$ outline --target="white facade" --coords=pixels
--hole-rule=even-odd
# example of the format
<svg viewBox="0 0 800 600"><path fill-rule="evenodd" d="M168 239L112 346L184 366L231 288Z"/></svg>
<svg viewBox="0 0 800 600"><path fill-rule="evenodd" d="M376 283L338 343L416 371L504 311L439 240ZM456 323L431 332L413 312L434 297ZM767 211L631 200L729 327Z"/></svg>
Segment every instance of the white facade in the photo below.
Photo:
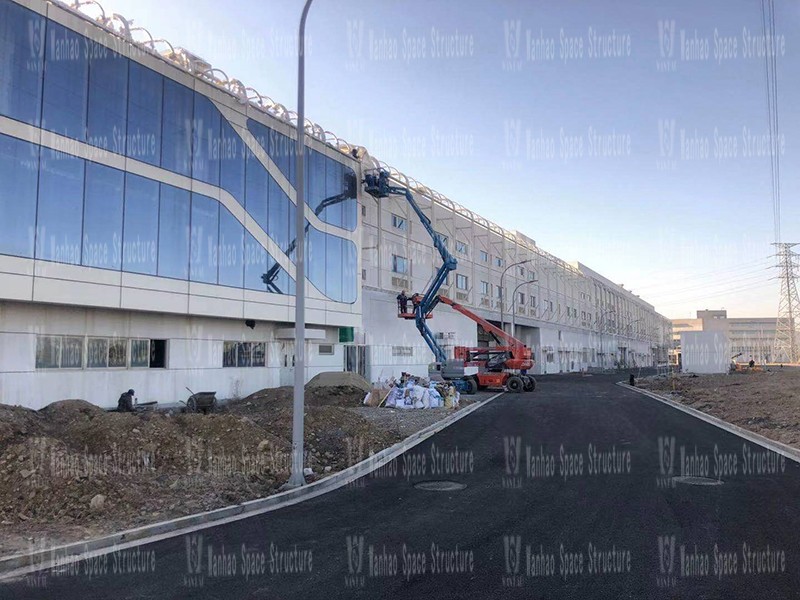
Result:
<svg viewBox="0 0 800 600"><path fill-rule="evenodd" d="M294 296L235 287L63 263L0 253L0 402L38 408L62 398L81 398L102 406L112 406L121 392L133 387L141 401L177 402L193 391L216 391L221 398L243 396L265 387L292 385ZM460 264L441 292L488 320L503 325L533 349L536 373L574 372L594 368L649 366L666 361L670 324L649 304L580 263L568 263L544 251L523 233L507 231L389 168L395 185L412 185L417 200ZM351 302L331 300L321 288L307 280L307 379L322 371L351 368L374 380L408 372L425 375L433 356L410 321L397 319L395 297L399 291L422 292L441 263L431 240L402 196L376 200L358 189L356 229L332 225L308 209L305 215L316 231L356 245L357 253L347 268L361 276ZM180 49L162 53L131 40L119 20L109 20L106 29L57 3L29 0L17 4L128 58L211 102L280 191L296 206L295 192L285 171L248 128L253 121L285 136L292 136L294 114L234 79L216 79L207 63ZM69 155L215 201L283 268L288 277L295 278L294 262L239 198L220 186L49 131L23 119L0 115L0 136ZM365 170L380 165L366 153L311 123L307 145L325 158L352 170L359 182ZM430 324L444 348L493 344L474 322L440 303ZM237 356L259 356L258 366L238 366ZM341 335L355 329L354 343L339 343ZM57 367L47 364L46 356L56 357ZM104 359L97 361L97 349L105 349Z"/></svg>
<svg viewBox="0 0 800 600"><path fill-rule="evenodd" d="M682 364L682 371L689 373L699 373L704 374L727 373L730 366L730 344L727 333L724 329L712 329L708 331L681 332Z"/></svg>
<svg viewBox="0 0 800 600"><path fill-rule="evenodd" d="M448 249L458 261L458 268L440 292L499 326L502 308L505 330L510 332L513 317L516 336L533 349L536 374L580 371L595 368L650 366L666 362L670 336L670 323L642 299L580 263L569 264L539 248L532 239L519 232L509 232L445 198L430 199L433 194L414 193L415 199L432 223L434 229L447 238ZM423 291L442 262L431 239L402 195L377 200L367 195L362 200L362 266L364 322L358 341L370 347L369 374L374 378L387 375L387 361L403 365L411 373L425 373L434 356L419 336L413 321L396 318L395 296L403 289L410 293ZM429 325L446 349L455 345L486 345L488 337L479 335L477 324L440 303ZM403 180L399 175L396 183L402 186Z"/></svg>

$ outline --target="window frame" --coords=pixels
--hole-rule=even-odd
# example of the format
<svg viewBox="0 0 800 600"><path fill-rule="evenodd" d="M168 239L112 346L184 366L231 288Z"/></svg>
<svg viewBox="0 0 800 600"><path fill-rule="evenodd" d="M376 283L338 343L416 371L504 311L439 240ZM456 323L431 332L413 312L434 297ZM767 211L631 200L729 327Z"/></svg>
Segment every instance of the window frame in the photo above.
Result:
<svg viewBox="0 0 800 600"><path fill-rule="evenodd" d="M408 231L408 222L406 218L398 215L394 213L391 213L391 221L392 227L398 230L406 232Z"/></svg>

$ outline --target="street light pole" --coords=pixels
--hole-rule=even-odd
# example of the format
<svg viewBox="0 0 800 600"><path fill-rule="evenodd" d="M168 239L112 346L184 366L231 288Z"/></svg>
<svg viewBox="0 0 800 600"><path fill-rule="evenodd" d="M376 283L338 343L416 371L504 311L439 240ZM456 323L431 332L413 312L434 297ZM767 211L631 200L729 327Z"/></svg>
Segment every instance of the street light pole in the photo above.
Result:
<svg viewBox="0 0 800 600"><path fill-rule="evenodd" d="M526 285L539 282L537 280L532 280L528 281L524 281L516 286L512 295L512 299L511 308L512 312L511 325L511 336L515 338L515 324L516 306L515 306L517 290L524 285Z"/></svg>
<svg viewBox="0 0 800 600"><path fill-rule="evenodd" d="M533 261L532 257L527 259L514 263L505 268L501 274L500 283L501 295L500 318L500 329L504 331L504 306L505 300L503 283L504 277L507 271L516 266L528 263Z"/></svg>
<svg viewBox="0 0 800 600"><path fill-rule="evenodd" d="M305 27L308 13L313 0L306 0L299 25L298 46L298 106L296 130L296 178L295 182L296 198L296 279L295 322L295 359L292 432L292 468L287 487L297 487L305 485L304 466L304 415L305 353L305 209L304 184L305 113L304 100L305 58L304 47Z"/></svg>

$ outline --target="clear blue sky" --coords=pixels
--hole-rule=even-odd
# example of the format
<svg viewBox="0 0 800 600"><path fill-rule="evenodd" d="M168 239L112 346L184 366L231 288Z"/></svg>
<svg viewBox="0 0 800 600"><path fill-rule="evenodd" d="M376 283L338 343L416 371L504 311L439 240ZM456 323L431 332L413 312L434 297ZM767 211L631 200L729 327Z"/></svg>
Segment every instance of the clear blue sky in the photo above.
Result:
<svg viewBox="0 0 800 600"><path fill-rule="evenodd" d="M315 0L308 23L307 116L348 141L366 146L372 154L506 228L520 230L563 260L579 260L638 293L669 317L691 316L696 309L725 307L732 316L775 316L779 293L770 260L773 225L767 135L768 127L760 0L679 0L657 8L654 3L582 0L568 3L528 2ZM296 32L302 0L241 0L225 3L208 0L101 0L108 12L119 12L159 36L201 55L212 64L292 109L296 107ZM800 105L800 4L780 1L777 11L783 241L800 241L799 213Z"/></svg>

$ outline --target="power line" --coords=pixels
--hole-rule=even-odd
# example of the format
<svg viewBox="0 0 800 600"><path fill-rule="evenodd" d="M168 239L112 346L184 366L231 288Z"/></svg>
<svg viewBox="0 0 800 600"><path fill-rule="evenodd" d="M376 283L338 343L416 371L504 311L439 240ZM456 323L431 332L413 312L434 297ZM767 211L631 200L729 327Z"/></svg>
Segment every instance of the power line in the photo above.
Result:
<svg viewBox="0 0 800 600"><path fill-rule="evenodd" d="M679 300L674 301L662 304L658 303L659 307L681 304L695 300L702 300L746 291L762 289L768 286L770 280L766 280L761 282L753 283L712 294Z"/></svg>
<svg viewBox="0 0 800 600"><path fill-rule="evenodd" d="M704 279L713 278L719 275L726 275L751 269L756 266L765 268L771 257L766 257L754 262L737 265L721 269L717 269L706 272L683 276L679 277L682 282L698 279ZM637 293L663 287L674 287L674 281L663 281L658 283L639 287L635 289Z"/></svg>
<svg viewBox="0 0 800 600"><path fill-rule="evenodd" d="M727 281L708 284L704 283L677 289L671 292L667 292L653 295L659 297L681 295L698 290L719 288L721 286L739 285L747 281L757 280L769 274L763 269L759 269L751 273L732 278Z"/></svg>

